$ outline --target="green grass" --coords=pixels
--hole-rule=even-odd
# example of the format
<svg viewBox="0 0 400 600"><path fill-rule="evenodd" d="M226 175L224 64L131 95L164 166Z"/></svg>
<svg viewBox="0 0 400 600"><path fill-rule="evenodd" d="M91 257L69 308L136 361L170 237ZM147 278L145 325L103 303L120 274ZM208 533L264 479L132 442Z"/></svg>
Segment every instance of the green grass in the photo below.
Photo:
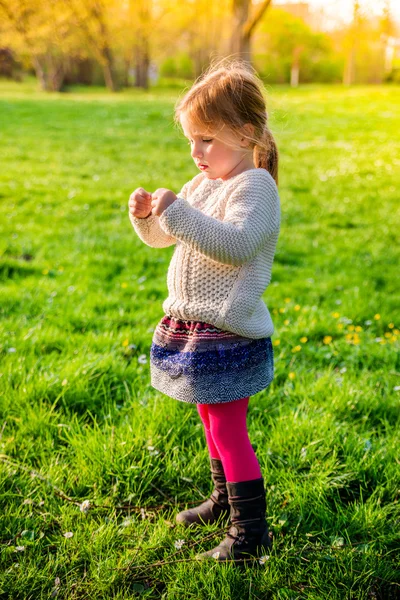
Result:
<svg viewBox="0 0 400 600"><path fill-rule="evenodd" d="M162 302L167 295L166 272L174 248L152 249L140 242L128 219L128 197L135 187L180 189L196 172L186 142L173 126L173 107L179 89L128 90L116 95L82 89L54 95L38 92L31 80L19 85L1 81L0 86L1 315L0 328L0 451L1 539L0 598L180 599L389 600L400 599L399 420L399 289L398 198L400 87L305 86L295 90L282 86L268 88L269 121L279 146L282 226L270 285L263 296L274 318L275 378L270 387L250 399L248 427L261 466L267 490L268 521L276 537L269 561L242 570L230 565L196 563L193 555L217 544L224 532L215 525L189 532L173 525L176 512L207 497L212 489L204 433L195 407L162 395L150 386L148 358L153 329L163 315ZM84 499L92 504L86 513L79 508ZM178 551L173 544L178 538L186 541Z"/></svg>

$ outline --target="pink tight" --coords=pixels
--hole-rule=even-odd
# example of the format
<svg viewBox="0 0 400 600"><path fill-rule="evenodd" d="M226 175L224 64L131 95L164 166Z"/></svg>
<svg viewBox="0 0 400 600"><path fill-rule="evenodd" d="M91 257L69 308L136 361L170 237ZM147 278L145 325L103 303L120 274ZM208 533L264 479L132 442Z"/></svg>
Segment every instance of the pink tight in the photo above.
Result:
<svg viewBox="0 0 400 600"><path fill-rule="evenodd" d="M227 481L232 482L246 481L262 477L259 463L249 439L246 420L249 396L241 399L220 404L197 404L198 411L204 426L206 440L211 458L221 459Z"/></svg>

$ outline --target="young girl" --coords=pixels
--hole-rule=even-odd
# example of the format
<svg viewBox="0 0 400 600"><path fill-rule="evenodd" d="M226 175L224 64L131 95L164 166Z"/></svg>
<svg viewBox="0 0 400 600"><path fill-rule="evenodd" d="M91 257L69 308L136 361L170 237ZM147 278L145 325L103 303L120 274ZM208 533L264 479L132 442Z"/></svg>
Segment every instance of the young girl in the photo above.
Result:
<svg viewBox="0 0 400 600"><path fill-rule="evenodd" d="M239 561L267 550L272 542L267 526L264 482L259 463L249 439L246 420L249 397L268 387L274 376L273 348L271 338L274 328L269 311L261 297L271 281L271 272L280 226L280 204L278 192L278 151L267 122L267 113L260 80L253 70L240 61L212 65L176 105L175 116L189 142L193 159L200 171L194 178L185 184L178 195L163 187L151 194L142 188L133 191L129 201L130 220L138 236L148 246L159 248L177 244L166 276L169 294L163 305L164 315L155 328L150 353L151 386L175 399L196 405L203 424L210 456L211 472L215 488L210 498L195 508L178 513L176 520L184 525L211 523L226 516L230 517L230 530L218 546L195 557Z"/></svg>

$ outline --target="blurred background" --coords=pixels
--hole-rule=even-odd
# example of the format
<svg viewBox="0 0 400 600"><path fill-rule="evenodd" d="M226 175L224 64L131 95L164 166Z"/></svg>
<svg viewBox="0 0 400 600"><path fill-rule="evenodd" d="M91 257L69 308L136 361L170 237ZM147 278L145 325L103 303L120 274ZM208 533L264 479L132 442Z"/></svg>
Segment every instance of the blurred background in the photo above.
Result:
<svg viewBox="0 0 400 600"><path fill-rule="evenodd" d="M390 82L400 82L400 0L312 0L301 2L274 0L221 0L214 2L198 0L0 0L0 75L21 82L27 76L35 76L42 89L50 91L65 91L72 85L105 86L112 92L129 87L147 88L167 84L169 88L174 81L197 78L212 58L234 54L251 62L265 82L272 84L289 84L294 87L304 83L380 84Z"/></svg>

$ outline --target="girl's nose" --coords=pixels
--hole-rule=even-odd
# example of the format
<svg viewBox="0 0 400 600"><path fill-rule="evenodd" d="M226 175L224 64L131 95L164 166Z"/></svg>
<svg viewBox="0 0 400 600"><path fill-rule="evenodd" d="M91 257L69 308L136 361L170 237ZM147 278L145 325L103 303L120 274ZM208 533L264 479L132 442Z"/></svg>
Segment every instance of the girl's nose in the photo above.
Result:
<svg viewBox="0 0 400 600"><path fill-rule="evenodd" d="M203 153L200 147L197 143L195 143L192 145L191 154L192 158L196 158L197 157L199 158L203 156Z"/></svg>

